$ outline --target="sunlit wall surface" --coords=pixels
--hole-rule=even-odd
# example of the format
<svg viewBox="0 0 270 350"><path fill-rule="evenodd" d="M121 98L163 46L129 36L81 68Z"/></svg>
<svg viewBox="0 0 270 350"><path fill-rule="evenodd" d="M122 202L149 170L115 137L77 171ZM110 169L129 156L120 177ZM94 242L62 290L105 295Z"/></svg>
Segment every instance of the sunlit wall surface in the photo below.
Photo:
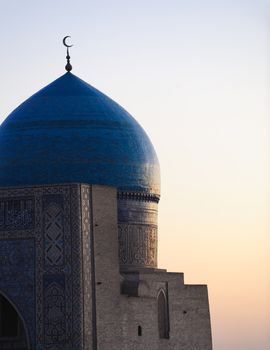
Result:
<svg viewBox="0 0 270 350"><path fill-rule="evenodd" d="M209 290L214 346L214 350L270 350L270 208L269 73L269 34L270 2L266 0L211 1L151 0L84 0L71 1L65 0L0 0L0 21L1 35L0 72L1 120L23 100L64 72L65 50L61 43L62 36L71 34L74 47L71 51L71 61L74 73L109 95L127 109L144 127L154 144L161 163L162 179L162 195L160 204L159 247L159 266L169 270L185 272L186 283L207 283Z"/></svg>

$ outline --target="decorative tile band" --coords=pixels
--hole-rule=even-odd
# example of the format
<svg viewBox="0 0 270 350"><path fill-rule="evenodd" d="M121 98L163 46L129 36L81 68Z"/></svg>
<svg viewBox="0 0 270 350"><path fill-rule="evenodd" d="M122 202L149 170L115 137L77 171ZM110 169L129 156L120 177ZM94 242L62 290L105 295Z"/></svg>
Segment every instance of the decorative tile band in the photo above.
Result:
<svg viewBox="0 0 270 350"><path fill-rule="evenodd" d="M143 192L134 192L118 191L117 195L118 197L118 199L125 200L133 200L149 202L153 202L157 203L159 202L160 196L155 194Z"/></svg>

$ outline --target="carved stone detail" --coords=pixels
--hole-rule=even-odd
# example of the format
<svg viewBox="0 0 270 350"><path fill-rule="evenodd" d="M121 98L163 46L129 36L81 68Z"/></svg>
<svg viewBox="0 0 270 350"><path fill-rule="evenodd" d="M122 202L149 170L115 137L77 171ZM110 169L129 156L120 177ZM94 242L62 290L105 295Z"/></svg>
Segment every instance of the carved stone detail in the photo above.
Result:
<svg viewBox="0 0 270 350"><path fill-rule="evenodd" d="M90 247L90 192L90 188L86 185L82 185L81 190L82 214L82 226L83 248L83 280L84 302L84 349L90 349L92 345L92 340L91 336L92 330L92 312L91 302L92 298L91 279L91 270Z"/></svg>
<svg viewBox="0 0 270 350"><path fill-rule="evenodd" d="M158 195L141 192L118 192L118 228L119 250L119 258L120 268L123 270L128 270L140 268L153 268L157 267L157 209L159 197Z"/></svg>
<svg viewBox="0 0 270 350"><path fill-rule="evenodd" d="M120 264L123 265L135 267L157 267L157 227L148 225L139 225L119 224L119 254Z"/></svg>

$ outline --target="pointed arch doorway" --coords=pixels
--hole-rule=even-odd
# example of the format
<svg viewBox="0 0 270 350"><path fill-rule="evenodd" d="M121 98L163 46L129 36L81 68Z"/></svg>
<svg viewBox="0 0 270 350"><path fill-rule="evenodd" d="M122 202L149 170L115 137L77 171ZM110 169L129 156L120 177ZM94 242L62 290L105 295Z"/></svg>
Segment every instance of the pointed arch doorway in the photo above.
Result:
<svg viewBox="0 0 270 350"><path fill-rule="evenodd" d="M28 346L27 335L25 328L24 323L18 312L14 306L4 295L0 293L0 350L30 350L30 347Z"/></svg>

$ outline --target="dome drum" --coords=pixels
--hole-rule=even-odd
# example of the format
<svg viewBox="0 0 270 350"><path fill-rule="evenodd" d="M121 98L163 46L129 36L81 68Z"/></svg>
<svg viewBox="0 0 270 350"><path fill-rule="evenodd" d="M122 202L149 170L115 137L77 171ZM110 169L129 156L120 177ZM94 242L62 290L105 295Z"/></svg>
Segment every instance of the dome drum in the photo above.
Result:
<svg viewBox="0 0 270 350"><path fill-rule="evenodd" d="M148 195L143 196L142 193L133 194L130 200L128 192L127 194L122 193L118 198L118 228L119 254L120 271L137 270L141 268L157 268L157 234L158 228L157 224L158 212L158 204L154 199L150 200Z"/></svg>

